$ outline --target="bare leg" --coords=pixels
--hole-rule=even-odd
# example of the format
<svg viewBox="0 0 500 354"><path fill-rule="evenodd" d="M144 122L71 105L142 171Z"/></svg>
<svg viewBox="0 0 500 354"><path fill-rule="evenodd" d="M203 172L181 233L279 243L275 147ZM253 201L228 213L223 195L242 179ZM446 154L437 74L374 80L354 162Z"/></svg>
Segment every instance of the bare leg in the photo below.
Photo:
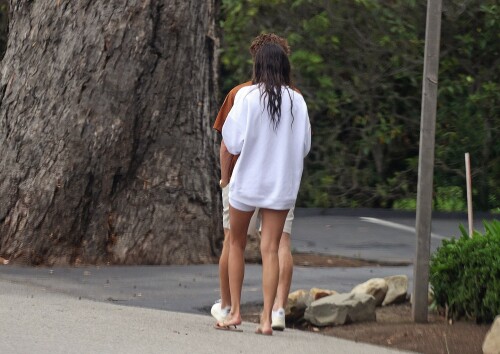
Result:
<svg viewBox="0 0 500 354"><path fill-rule="evenodd" d="M248 226L254 211L248 212L241 211L230 206L230 226L231 230L230 235L230 242L228 263L229 275L229 282L231 301L231 318L220 325L226 326L241 324L241 320L240 305L245 266L244 253L246 245L246 241Z"/></svg>
<svg viewBox="0 0 500 354"><path fill-rule="evenodd" d="M278 251L283 228L288 210L281 210L261 209L262 217L261 249L262 261L262 283L264 303L264 308L261 317L260 326L259 330L263 333L268 334L272 333L271 322L271 312L276 297L279 277L279 266Z"/></svg>
<svg viewBox="0 0 500 354"><path fill-rule="evenodd" d="M226 307L231 305L230 291L229 287L228 264L229 253L230 241L230 229L224 229L224 240L221 255L219 261L219 279L221 299L221 308L223 309Z"/></svg>
<svg viewBox="0 0 500 354"><path fill-rule="evenodd" d="M291 252L291 245L290 234L283 232L281 238L279 246L278 254L279 262L279 279L277 292L276 299L274 303L273 310L276 311L280 308L286 308L288 296L290 290L293 272L293 258Z"/></svg>

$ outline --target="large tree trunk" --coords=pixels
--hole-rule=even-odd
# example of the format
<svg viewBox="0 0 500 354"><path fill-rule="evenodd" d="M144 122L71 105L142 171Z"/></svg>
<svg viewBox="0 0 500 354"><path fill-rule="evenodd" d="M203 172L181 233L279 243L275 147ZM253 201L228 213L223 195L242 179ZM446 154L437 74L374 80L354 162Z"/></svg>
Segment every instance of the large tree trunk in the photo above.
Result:
<svg viewBox="0 0 500 354"><path fill-rule="evenodd" d="M218 185L215 135L211 128L215 107L217 47L215 19L218 0L35 0L11 0L8 48L2 63L0 90L0 255L14 259L23 259L33 264L115 263L126 264L181 264L213 261L218 251L222 233Z"/></svg>

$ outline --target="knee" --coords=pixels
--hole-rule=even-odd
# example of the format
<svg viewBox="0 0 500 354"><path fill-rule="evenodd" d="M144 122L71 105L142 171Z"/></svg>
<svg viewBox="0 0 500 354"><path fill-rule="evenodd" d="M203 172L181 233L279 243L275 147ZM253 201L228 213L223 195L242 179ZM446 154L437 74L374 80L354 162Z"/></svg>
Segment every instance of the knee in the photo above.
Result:
<svg viewBox="0 0 500 354"><path fill-rule="evenodd" d="M240 236L232 234L231 232L230 243L230 247L236 247L240 249L245 249L246 245L246 235L240 235Z"/></svg>
<svg viewBox="0 0 500 354"><path fill-rule="evenodd" d="M260 250L262 255L275 254L277 255L278 253L278 248L276 247L272 247L268 245L265 245L261 244L260 246Z"/></svg>
<svg viewBox="0 0 500 354"><path fill-rule="evenodd" d="M261 239L260 247L261 253L264 254L269 254L276 253L277 255L279 248L279 243L277 242L273 242L262 240Z"/></svg>

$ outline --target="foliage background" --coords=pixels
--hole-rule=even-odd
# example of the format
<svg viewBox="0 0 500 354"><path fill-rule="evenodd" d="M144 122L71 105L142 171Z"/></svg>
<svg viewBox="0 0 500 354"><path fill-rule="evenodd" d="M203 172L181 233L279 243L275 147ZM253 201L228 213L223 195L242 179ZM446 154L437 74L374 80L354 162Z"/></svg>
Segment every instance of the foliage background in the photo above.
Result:
<svg viewBox="0 0 500 354"><path fill-rule="evenodd" d="M415 205L420 120L421 86L425 25L426 0L222 0L220 23L223 37L221 59L221 100L233 86L250 78L252 67L248 46L255 36L264 32L272 32L287 37L292 47L291 61L293 66L295 83L306 98L313 127L313 148L308 158L297 206L314 207L375 207L413 209ZM475 209L500 211L500 7L495 0L444 0L436 139L436 160L434 190L434 208L438 210L465 210L465 193L464 152L471 152ZM5 50L8 24L8 1L0 0L0 54Z"/></svg>
<svg viewBox="0 0 500 354"><path fill-rule="evenodd" d="M411 209L415 208L425 25L426 1L362 0L224 0L221 24L224 34L222 60L222 91L224 96L235 84L248 80L251 74L251 60L247 48L253 37L263 32L274 32L287 38L292 47L291 61L294 69L295 82L306 98L313 127L313 149L308 158L298 205L310 207L375 207ZM471 152L475 209L494 210L500 206L500 62L500 7L495 0L444 1L436 140L436 159L434 193L434 207L438 210L465 210L465 194L464 152Z"/></svg>
<svg viewBox="0 0 500 354"><path fill-rule="evenodd" d="M8 0L0 0L0 57L3 58L5 51L7 42L8 28L8 16L9 4Z"/></svg>

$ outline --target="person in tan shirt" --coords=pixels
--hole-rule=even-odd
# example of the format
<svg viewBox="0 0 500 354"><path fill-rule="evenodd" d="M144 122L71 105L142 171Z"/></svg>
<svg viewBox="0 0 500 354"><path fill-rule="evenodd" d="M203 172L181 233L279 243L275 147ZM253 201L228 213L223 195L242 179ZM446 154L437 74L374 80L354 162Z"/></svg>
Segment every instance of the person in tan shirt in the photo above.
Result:
<svg viewBox="0 0 500 354"><path fill-rule="evenodd" d="M230 154L227 149L222 139L220 149L221 176L220 185L222 189L224 240L221 255L219 260L220 302L216 302L212 307L211 312L217 321L223 321L230 316L231 302L231 296L229 287L228 263L230 236L229 215L228 184L238 157ZM285 318L284 309L286 306L290 289L293 272L293 260L291 252L291 242L290 238L292 223L294 216L292 207L287 216L279 246L278 257L279 255L279 277L278 288L272 314L272 328L276 330L284 330L285 326ZM228 93L220 109L214 124L213 128L221 133L227 117L234 104L235 97L238 91L244 87L252 85L252 81L248 81L235 87ZM258 51L264 44L273 43L281 46L287 55L291 52L287 40L274 34L262 34L254 39L250 47L250 52L254 60ZM248 230L249 234L255 232L255 230Z"/></svg>

